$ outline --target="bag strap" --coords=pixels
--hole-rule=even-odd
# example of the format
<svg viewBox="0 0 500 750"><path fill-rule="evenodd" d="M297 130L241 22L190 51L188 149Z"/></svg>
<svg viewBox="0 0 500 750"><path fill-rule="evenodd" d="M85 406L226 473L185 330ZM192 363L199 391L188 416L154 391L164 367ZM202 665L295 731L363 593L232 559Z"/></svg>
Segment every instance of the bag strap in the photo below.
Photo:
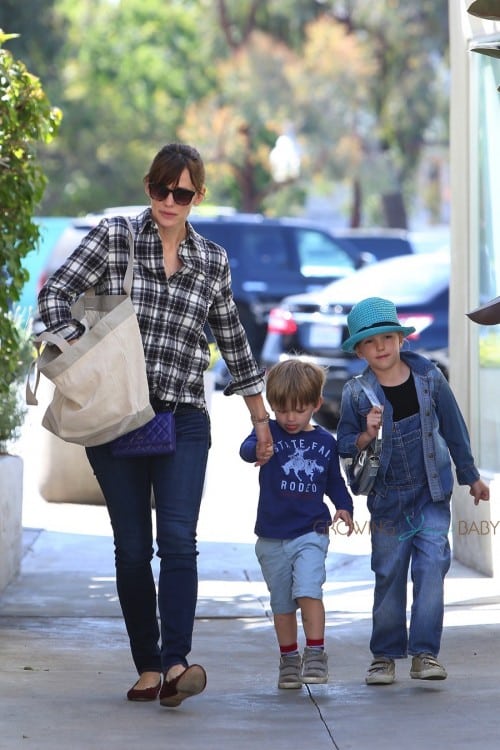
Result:
<svg viewBox="0 0 500 750"><path fill-rule="evenodd" d="M376 407L382 408L382 404L380 402L371 385L366 378L364 374L354 377L358 381L372 405Z"/></svg>
<svg viewBox="0 0 500 750"><path fill-rule="evenodd" d="M127 267L123 283L123 289L126 295L130 296L131 294L133 278L133 271L135 247L135 236L133 227L129 218L128 217L124 217L128 227L129 233L129 255Z"/></svg>
<svg viewBox="0 0 500 750"><path fill-rule="evenodd" d="M364 374L355 377L372 405L373 406L383 409L383 407L380 401L374 391L373 388L366 378ZM376 437L373 444L373 449L375 453L380 453L382 441L382 420Z"/></svg>

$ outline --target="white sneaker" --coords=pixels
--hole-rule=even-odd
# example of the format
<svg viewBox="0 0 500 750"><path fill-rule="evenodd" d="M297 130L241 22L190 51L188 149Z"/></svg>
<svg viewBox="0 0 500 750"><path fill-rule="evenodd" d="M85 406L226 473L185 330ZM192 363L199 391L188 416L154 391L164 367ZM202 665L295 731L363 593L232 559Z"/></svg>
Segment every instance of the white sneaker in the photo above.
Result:
<svg viewBox="0 0 500 750"><path fill-rule="evenodd" d="M372 662L367 672L365 679L366 684L373 685L392 684L395 679L395 663L393 659L386 657L375 657Z"/></svg>
<svg viewBox="0 0 500 750"><path fill-rule="evenodd" d="M424 653L412 657L412 664L410 672L411 679L434 680L443 680L447 678L447 673L445 669L433 655Z"/></svg>

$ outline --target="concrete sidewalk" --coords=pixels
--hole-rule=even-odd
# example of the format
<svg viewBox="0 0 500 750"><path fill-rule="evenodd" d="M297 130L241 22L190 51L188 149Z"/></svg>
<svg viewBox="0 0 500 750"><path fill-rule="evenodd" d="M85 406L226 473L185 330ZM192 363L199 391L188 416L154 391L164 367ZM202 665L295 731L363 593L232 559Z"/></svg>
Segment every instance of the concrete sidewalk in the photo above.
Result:
<svg viewBox="0 0 500 750"><path fill-rule="evenodd" d="M256 472L236 463L234 475L227 470L227 446L239 436L230 432L236 415L223 412L230 400L216 401L214 414L214 440L200 525L199 600L191 661L204 664L209 678L205 692L176 709L127 702L124 694L136 679L115 591L112 542L105 508L47 504L37 496L30 460L27 464L25 498L25 552L21 576L8 587L0 600L0 749L68 750L156 747L211 750L230 748L342 750L447 748L497 748L499 732L500 600L497 583L454 563L446 583L445 631L441 656L450 676L445 682L426 683L409 679L409 661L398 662L396 683L385 687L366 687L363 678L370 659L368 647L371 623L372 576L369 563L369 539L366 533L348 541L340 535L332 536L325 596L330 684L285 691L276 688L278 656L267 595L253 551L253 520L256 498ZM357 514L362 528L363 508Z"/></svg>

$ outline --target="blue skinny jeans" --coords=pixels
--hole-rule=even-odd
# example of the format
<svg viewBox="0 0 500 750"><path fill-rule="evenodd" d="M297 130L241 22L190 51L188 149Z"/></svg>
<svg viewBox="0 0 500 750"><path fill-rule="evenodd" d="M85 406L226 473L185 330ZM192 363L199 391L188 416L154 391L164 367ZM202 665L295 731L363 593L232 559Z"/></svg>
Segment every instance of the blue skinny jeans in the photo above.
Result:
<svg viewBox="0 0 500 750"><path fill-rule="evenodd" d="M145 671L167 672L173 664L188 665L187 656L191 650L198 587L196 531L205 477L210 439L209 417L202 409L180 404L176 413L176 452L169 456L130 458L113 458L108 444L86 449L88 458L105 497L114 537L117 591L130 643L132 658L139 674ZM152 492L156 514L156 532L157 554L161 561L157 593L151 564L153 557ZM158 626L157 607L162 627Z"/></svg>

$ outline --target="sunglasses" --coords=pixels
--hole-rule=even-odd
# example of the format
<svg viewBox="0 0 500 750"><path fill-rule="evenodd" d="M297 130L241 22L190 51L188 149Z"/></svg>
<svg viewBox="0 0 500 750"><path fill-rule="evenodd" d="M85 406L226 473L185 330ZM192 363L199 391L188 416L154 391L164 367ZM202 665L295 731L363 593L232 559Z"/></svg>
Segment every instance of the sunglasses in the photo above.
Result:
<svg viewBox="0 0 500 750"><path fill-rule="evenodd" d="M156 183L149 183L149 194L154 200L163 201L171 194L175 203L184 206L190 204L197 192L185 188L177 187L172 189L166 186Z"/></svg>

